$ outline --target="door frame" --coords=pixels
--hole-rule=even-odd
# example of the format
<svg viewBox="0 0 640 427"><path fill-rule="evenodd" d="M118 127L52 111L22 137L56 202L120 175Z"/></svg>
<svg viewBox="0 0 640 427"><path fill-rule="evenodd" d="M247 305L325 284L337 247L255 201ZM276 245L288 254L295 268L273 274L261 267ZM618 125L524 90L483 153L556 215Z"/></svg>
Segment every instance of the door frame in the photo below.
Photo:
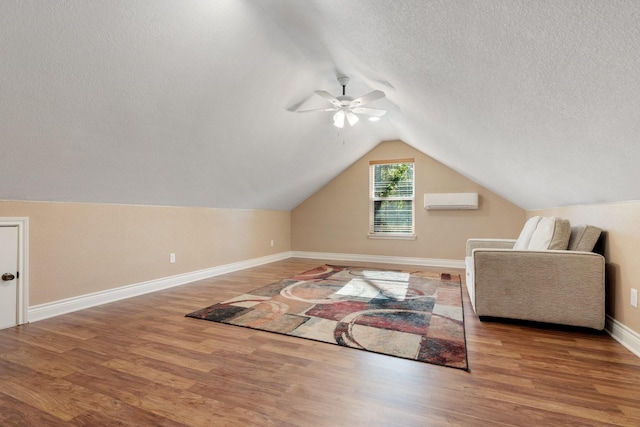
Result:
<svg viewBox="0 0 640 427"><path fill-rule="evenodd" d="M29 217L0 217L0 226L18 226L18 267L17 288L17 325L26 324L28 321L29 269L28 257L29 253Z"/></svg>

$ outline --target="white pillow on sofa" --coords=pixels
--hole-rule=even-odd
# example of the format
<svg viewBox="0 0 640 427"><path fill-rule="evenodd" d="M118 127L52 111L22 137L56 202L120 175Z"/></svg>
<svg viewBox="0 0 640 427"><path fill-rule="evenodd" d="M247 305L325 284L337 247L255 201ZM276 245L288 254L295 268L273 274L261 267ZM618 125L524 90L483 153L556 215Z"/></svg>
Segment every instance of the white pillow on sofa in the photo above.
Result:
<svg viewBox="0 0 640 427"><path fill-rule="evenodd" d="M527 250L532 236L536 229L541 218L540 216L535 216L527 220L520 234L513 247L514 250Z"/></svg>
<svg viewBox="0 0 640 427"><path fill-rule="evenodd" d="M566 250L568 246L569 240L571 233L571 229L569 221L565 219L553 217L542 217L539 221L535 230L531 237L527 250Z"/></svg>

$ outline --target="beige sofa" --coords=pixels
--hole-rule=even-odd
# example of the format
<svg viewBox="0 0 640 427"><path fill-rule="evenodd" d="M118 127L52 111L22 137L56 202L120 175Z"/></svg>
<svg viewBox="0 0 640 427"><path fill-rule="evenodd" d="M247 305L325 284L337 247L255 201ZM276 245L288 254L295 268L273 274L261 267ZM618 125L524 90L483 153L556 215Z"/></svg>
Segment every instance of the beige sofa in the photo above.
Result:
<svg viewBox="0 0 640 427"><path fill-rule="evenodd" d="M604 328L605 314L604 257L592 251L601 233L599 228L587 225L570 226L567 220L551 217L533 217L527 221L518 239L468 239L466 247L466 282L474 311L480 316L516 319L584 327L600 330Z"/></svg>

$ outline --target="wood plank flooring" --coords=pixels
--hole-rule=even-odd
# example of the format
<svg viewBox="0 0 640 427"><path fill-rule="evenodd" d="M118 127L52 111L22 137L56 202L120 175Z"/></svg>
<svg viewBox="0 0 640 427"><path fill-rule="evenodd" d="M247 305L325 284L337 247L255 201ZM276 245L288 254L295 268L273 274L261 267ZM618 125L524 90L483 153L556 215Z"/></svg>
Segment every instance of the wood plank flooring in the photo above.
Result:
<svg viewBox="0 0 640 427"><path fill-rule="evenodd" d="M470 372L382 355L302 339L183 317L187 313L325 263L319 260L290 259L1 331L0 336L0 426L113 425L161 426L640 426L640 359L603 333L494 322L480 322L471 310L468 295L464 292L466 332ZM404 266L413 270L463 272Z"/></svg>

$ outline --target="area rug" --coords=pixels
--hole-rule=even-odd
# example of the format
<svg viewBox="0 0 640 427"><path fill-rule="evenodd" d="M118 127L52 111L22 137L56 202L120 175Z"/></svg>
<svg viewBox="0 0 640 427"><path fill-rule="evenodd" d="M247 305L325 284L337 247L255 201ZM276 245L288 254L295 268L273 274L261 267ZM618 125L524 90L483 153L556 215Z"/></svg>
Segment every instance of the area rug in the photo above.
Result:
<svg viewBox="0 0 640 427"><path fill-rule="evenodd" d="M186 315L191 317L305 338L353 348L467 370L467 362L460 276L455 274L448 274L324 265L217 304L199 310Z"/></svg>

